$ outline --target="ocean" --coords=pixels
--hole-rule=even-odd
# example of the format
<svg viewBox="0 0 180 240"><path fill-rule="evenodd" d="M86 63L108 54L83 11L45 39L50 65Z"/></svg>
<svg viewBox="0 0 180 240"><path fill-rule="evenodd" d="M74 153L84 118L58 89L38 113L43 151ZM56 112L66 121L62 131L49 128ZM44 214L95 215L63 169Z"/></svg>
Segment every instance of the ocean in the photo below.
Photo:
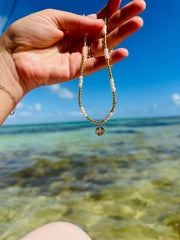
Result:
<svg viewBox="0 0 180 240"><path fill-rule="evenodd" d="M104 124L106 131L104 135L100 137L95 134L95 126L87 122L78 122L43 124L8 126L0 127L0 240L18 240L31 231L45 224L56 221L66 221L76 224L88 233L93 240L180 240L180 117L170 117L168 118L156 118L113 120Z"/></svg>

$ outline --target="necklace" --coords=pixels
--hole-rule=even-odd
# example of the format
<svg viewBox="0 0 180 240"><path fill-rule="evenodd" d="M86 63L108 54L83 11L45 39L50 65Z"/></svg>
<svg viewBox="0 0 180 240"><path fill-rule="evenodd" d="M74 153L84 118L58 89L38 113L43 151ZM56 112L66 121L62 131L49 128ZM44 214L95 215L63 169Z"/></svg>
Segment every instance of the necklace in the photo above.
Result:
<svg viewBox="0 0 180 240"><path fill-rule="evenodd" d="M96 129L96 133L98 136L102 136L104 134L105 130L101 125L111 118L115 109L116 103L116 94L115 92L116 90L112 73L111 69L109 53L107 46L107 32L106 17L104 20L103 34L104 36L104 54L106 62L108 72L110 80L110 84L112 93L113 99L112 107L108 115L103 119L98 121L91 118L87 115L82 104L81 98L82 96L82 94L83 78L85 66L85 61L87 58L87 48L88 50L87 43L87 35L85 35L84 40L84 45L82 51L82 58L80 75L79 80L79 91L78 100L80 109L85 118L89 121L93 123L98 125L98 127Z"/></svg>

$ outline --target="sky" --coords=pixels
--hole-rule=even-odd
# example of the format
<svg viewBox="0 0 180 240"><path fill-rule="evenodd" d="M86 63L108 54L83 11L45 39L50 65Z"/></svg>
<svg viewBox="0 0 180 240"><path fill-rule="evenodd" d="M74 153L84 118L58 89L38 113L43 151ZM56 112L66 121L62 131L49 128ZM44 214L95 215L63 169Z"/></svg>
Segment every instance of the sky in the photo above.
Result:
<svg viewBox="0 0 180 240"><path fill-rule="evenodd" d="M143 28L122 42L119 47L127 48L130 56L113 66L112 70L116 86L117 100L117 106L113 118L131 118L165 116L180 116L180 49L179 45L180 39L180 0L146 0L147 8L140 16L144 19L144 24ZM79 109L78 102L78 79L68 82L51 86L46 86L35 89L26 95L18 105L14 116L9 117L4 124L21 124L28 123L78 121L84 119ZM107 2L107 0L90 0L92 1L72 0L61 1L53 0L24 1L20 0L0 0L0 35L3 31L5 25L7 27L13 22L18 19L34 12L48 8L53 8L71 12L82 15L86 15L98 12ZM86 111L92 118L102 119L108 114L112 104L112 98L107 70L105 69L85 78L84 80L82 101ZM128 3L128 1L122 0L121 7ZM9 11L15 2L15 5L12 12Z"/></svg>

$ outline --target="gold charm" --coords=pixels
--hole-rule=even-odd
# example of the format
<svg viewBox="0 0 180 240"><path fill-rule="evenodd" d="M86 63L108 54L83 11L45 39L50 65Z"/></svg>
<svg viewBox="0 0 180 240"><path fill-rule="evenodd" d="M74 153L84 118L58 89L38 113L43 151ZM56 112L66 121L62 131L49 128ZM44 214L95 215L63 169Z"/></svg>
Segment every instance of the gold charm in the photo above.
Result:
<svg viewBox="0 0 180 240"><path fill-rule="evenodd" d="M98 136L102 136L105 132L105 129L103 127L99 126L96 128L96 133Z"/></svg>

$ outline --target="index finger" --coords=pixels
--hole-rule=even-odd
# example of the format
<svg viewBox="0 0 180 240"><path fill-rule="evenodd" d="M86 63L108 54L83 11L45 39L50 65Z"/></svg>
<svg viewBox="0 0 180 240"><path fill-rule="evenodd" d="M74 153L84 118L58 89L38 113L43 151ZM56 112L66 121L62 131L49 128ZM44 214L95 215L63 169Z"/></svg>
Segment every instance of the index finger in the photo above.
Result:
<svg viewBox="0 0 180 240"><path fill-rule="evenodd" d="M45 11L47 15L50 15L59 27L60 30L65 31L79 31L79 33L94 32L100 30L103 26L103 20L101 19L90 18L86 18L85 16L78 15L73 13L67 12L62 11L53 9L44 10L44 13Z"/></svg>

